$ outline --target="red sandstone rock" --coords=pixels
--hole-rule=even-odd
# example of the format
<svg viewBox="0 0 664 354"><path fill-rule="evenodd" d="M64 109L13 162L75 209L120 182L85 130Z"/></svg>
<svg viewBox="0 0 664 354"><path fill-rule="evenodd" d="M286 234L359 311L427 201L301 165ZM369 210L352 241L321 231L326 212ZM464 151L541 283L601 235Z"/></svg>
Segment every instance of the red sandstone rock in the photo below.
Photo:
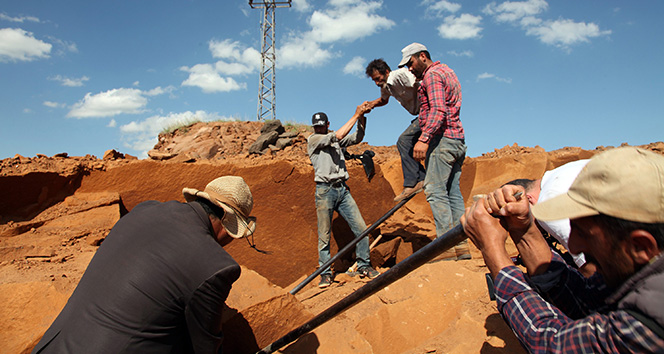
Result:
<svg viewBox="0 0 664 354"><path fill-rule="evenodd" d="M369 280L340 273L330 288L321 291L316 285L317 279L293 297L287 292L317 268L317 236L313 194L313 173L306 154L306 128L302 128L289 147L263 155L248 155L249 146L260 134L259 122L198 123L170 134L163 134L150 156L172 157L164 162L113 158L100 160L92 156L70 157L65 153L50 157L39 155L33 158L18 156L0 161L0 298L6 306L0 312L4 330L0 332L0 352L28 352L60 310L76 285L97 247L120 215L144 200L182 200L182 187L203 188L208 181L221 175L242 175L253 190L258 227L254 240L260 253L241 240L231 243L227 249L244 268L228 299L227 330L228 348L262 347L364 285ZM286 352L349 353L411 353L434 352L457 353L478 352L489 348L496 353L519 353L523 350L496 311L495 304L488 299L484 277L486 269L477 250L471 246L472 260L430 263L358 304L289 346ZM530 148L513 145L473 158L466 158L460 187L468 204L474 194L485 193L514 178L539 177L545 171L570 161L589 157L607 148L588 151L577 148L568 148L547 152L538 147ZM372 223L393 206L392 197L402 189L399 157L394 147L372 147L364 143L348 150L356 155L368 149L375 151L376 176L368 183L359 161L348 161L351 178L348 183L367 223ZM428 243L435 235L432 216L424 195L419 194L380 227L385 243L378 247L383 261L387 254L399 262ZM333 253L353 236L339 217L334 220ZM351 256L339 261L333 268L342 273L353 261ZM643 147L664 153L664 143L658 142Z"/></svg>

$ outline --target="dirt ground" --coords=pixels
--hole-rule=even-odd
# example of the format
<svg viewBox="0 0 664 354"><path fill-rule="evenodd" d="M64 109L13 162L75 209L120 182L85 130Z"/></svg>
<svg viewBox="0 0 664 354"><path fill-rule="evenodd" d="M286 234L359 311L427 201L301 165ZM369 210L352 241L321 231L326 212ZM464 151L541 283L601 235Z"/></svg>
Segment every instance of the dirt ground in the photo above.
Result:
<svg viewBox="0 0 664 354"><path fill-rule="evenodd" d="M204 188L208 181L223 175L242 175L253 192L258 228L254 238L258 251L242 240L235 241L225 248L243 266L242 276L233 286L224 315L227 353L253 353L367 285L368 280L346 272L353 261L351 256L343 257L333 265L337 274L331 287L320 290L316 279L292 296L289 292L317 268L313 172L306 154L306 130L300 130L288 147L267 150L260 154L248 154L249 145L260 136L261 123L253 122L227 123L198 123L186 130L162 136L152 155L161 159L139 160L117 152L108 152L103 158L58 156L16 157L0 161L0 299L6 305L0 308L0 353L25 353L30 351L67 301L95 251L118 219L144 200L183 200L182 187ZM457 260L452 249L358 303L281 349L282 353L520 353L524 351L489 299L485 277L487 270L477 250L471 245L472 260ZM588 158L607 148L601 147L591 151L569 148L549 152L513 145L465 161L462 173L462 193L468 204L474 194L486 193L513 178L538 178L546 171L573 160ZM370 234L370 241L380 238L370 257L375 268L384 273L436 238L430 207L420 193ZM368 179L359 160L349 160L349 187L369 225L394 206L393 198L401 189L401 169L396 148L360 145L349 152L360 155L365 149L375 151L375 175ZM343 220L335 217L333 253L354 237ZM662 153L664 143L658 142L643 147Z"/></svg>

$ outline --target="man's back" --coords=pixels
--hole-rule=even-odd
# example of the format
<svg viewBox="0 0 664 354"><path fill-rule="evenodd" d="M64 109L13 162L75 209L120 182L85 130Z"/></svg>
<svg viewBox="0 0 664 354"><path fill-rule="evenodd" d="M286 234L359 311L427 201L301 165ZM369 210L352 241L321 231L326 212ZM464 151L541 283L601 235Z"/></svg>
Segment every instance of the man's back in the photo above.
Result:
<svg viewBox="0 0 664 354"><path fill-rule="evenodd" d="M215 352L222 341L219 320L222 307L233 282L239 277L240 269L237 264L212 237L211 225L206 214L198 204L185 204L173 201L165 203L150 201L138 205L115 225L100 247L66 306L36 348L34 352L88 352L103 353L142 352Z"/></svg>

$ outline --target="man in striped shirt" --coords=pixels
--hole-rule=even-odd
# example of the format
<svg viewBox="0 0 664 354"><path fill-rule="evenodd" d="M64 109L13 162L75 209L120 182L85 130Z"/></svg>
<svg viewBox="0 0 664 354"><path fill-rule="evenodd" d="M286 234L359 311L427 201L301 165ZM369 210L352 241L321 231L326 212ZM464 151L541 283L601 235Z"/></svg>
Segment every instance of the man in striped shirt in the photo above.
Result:
<svg viewBox="0 0 664 354"><path fill-rule="evenodd" d="M507 185L480 199L467 210L461 221L466 233L480 250L494 280L498 310L527 350L532 353L664 353L664 256L664 189L664 157L651 151L630 147L621 147L604 152L592 158L579 174L566 193L530 207L527 199L518 193L525 193L521 186ZM587 279L550 249L534 222L535 218L544 221L570 218L569 252L584 253L586 260L597 265L597 274ZM527 274L513 264L504 245L508 235L512 238L523 259Z"/></svg>
<svg viewBox="0 0 664 354"><path fill-rule="evenodd" d="M426 47L418 43L413 43L402 49L402 59L398 67L406 66L417 79L421 80L418 90L418 98L420 102L419 123L421 133L413 149L413 157L419 161L424 161L426 172L424 183L424 191L433 213L438 237L456 225L464 210L464 203L459 184L461 169L465 156L466 150L464 130L459 117L462 99L460 82L452 69L438 61L433 62Z"/></svg>

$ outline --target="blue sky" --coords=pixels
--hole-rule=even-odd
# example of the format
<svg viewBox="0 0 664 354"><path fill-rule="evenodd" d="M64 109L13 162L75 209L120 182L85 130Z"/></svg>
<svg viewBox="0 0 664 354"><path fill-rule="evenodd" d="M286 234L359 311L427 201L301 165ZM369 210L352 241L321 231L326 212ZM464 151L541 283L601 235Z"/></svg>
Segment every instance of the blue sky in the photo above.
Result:
<svg viewBox="0 0 664 354"><path fill-rule="evenodd" d="M291 8L276 9L276 117L283 122L310 123L311 114L321 110L329 115L332 129L338 129L363 101L378 98L379 90L364 74L364 67L373 58L384 58L393 69L397 66L402 48L415 40L427 46L433 58L449 65L460 79L463 95L461 119L467 134L468 156L474 157L506 145L541 146L548 151L572 145L591 150L598 146L637 145L664 140L664 26L660 16L664 13L664 1L542 0L481 2L477 1L293 0ZM206 120L227 119L256 120L261 46L260 20L264 10L251 8L247 1L216 0L160 1L80 1L25 0L3 2L0 13L0 158L67 152L70 156L101 155L109 148L141 157L156 143L157 135L166 126L193 119ZM412 117L393 99L388 105L369 113L366 140L371 145L393 145Z"/></svg>

